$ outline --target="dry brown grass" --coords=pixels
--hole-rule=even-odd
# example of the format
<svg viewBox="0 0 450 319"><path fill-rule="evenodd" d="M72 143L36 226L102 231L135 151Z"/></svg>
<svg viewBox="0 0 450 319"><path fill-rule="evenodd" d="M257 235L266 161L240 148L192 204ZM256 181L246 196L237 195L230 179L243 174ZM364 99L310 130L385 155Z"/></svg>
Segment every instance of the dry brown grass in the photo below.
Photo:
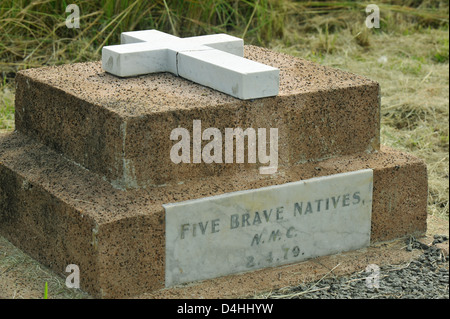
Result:
<svg viewBox="0 0 450 319"><path fill-rule="evenodd" d="M302 41L291 46L285 46L281 42L273 43L273 49L315 61L321 64L343 69L379 81L381 88L381 106L382 116L381 139L382 143L413 154L427 162L429 178L429 213L448 219L449 213L449 66L448 58L449 36L447 29L425 29L412 32L379 33L371 31L367 33L363 46L355 36L355 29L348 28L332 34L332 43L319 32L303 35Z"/></svg>

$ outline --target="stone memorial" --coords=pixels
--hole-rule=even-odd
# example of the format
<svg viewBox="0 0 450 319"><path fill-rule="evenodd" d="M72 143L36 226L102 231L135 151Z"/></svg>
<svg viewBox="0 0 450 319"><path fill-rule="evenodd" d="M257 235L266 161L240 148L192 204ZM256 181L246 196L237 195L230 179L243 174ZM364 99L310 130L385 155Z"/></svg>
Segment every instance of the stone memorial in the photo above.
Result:
<svg viewBox="0 0 450 319"><path fill-rule="evenodd" d="M222 34L181 39L155 30L122 33L121 44L103 47L102 61L31 69L19 72L16 77L15 132L0 135L0 234L43 264L63 275L68 264L79 266L81 288L97 298L133 297L145 293L168 292L211 282L209 289L224 290L213 283L222 278L238 278L235 290L272 271L317 257L365 248L373 244L426 231L427 205L427 170L423 161L411 155L380 145L380 89L377 83L367 78L254 46L244 45L241 39ZM257 288L262 291L276 287L262 279Z"/></svg>

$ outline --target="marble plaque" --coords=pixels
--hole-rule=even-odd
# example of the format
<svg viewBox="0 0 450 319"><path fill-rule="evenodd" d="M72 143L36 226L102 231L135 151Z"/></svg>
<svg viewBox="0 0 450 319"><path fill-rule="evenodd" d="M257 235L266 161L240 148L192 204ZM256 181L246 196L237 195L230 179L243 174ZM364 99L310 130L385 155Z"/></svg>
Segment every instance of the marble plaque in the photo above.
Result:
<svg viewBox="0 0 450 319"><path fill-rule="evenodd" d="M166 287L189 282L302 261L310 258L363 248L370 244L373 174L371 169L333 175L252 190L240 191L221 195L182 202L163 205L166 217L166 258L165 279Z"/></svg>

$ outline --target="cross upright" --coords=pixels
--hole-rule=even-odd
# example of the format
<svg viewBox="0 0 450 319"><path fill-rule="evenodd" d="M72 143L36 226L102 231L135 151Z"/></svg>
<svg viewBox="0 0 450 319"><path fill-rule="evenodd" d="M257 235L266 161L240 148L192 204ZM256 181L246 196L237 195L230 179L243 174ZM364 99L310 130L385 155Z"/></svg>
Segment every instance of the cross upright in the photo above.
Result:
<svg viewBox="0 0 450 319"><path fill-rule="evenodd" d="M102 48L102 67L107 72L120 77L128 77L160 72L168 72L241 99L253 99L278 95L279 85L279 69L244 58L244 49L243 40L226 34L220 34L181 38L156 30L125 32L121 34L121 45L106 46Z"/></svg>

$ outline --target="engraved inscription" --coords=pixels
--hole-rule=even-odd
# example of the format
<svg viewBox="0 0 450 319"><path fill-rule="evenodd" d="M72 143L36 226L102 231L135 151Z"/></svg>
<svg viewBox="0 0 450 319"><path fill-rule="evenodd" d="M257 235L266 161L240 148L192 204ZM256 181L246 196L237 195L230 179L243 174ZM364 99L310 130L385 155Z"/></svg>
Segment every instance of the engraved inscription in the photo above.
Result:
<svg viewBox="0 0 450 319"><path fill-rule="evenodd" d="M313 257L361 248L369 245L372 192L372 170L364 170L355 172L340 174L253 190L244 191L179 203L163 205L166 211L166 286L192 281L216 277L233 273L269 267L301 261Z"/></svg>

